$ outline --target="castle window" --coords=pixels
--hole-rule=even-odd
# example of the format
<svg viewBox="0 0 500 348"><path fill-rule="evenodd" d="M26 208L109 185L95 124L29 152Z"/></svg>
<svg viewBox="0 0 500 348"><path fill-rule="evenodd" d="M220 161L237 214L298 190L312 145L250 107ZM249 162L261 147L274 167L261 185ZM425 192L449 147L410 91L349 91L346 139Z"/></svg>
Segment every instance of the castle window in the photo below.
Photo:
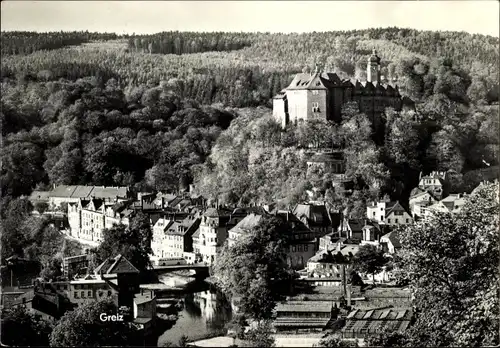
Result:
<svg viewBox="0 0 500 348"><path fill-rule="evenodd" d="M317 90L313 90L312 93L314 95L318 95L319 93L319 91Z"/></svg>

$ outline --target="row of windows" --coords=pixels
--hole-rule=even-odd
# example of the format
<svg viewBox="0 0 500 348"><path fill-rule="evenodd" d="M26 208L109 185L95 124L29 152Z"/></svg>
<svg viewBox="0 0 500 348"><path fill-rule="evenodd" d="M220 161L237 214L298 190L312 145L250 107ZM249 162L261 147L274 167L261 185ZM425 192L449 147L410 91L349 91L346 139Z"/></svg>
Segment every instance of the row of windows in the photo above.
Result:
<svg viewBox="0 0 500 348"><path fill-rule="evenodd" d="M309 245L305 244L304 245L300 244L298 245L293 245L292 248L292 252L303 252L301 251L307 252L309 247Z"/></svg>
<svg viewBox="0 0 500 348"><path fill-rule="evenodd" d="M81 299L94 297L93 296L92 291L90 290L88 291L87 292L87 296L85 296L86 292L84 291L80 291L80 298L79 296L79 292L75 291L74 294L74 298L77 299L81 298ZM101 296L105 295L105 292L103 291L99 291L99 295ZM113 291L109 290L107 292L107 296L111 296L112 292Z"/></svg>
<svg viewBox="0 0 500 348"><path fill-rule="evenodd" d="M395 222L397 225L398 222L398 218L395 218ZM386 221L389 223L391 223L391 219L390 218ZM406 222L407 223L411 222L410 221L407 217Z"/></svg>

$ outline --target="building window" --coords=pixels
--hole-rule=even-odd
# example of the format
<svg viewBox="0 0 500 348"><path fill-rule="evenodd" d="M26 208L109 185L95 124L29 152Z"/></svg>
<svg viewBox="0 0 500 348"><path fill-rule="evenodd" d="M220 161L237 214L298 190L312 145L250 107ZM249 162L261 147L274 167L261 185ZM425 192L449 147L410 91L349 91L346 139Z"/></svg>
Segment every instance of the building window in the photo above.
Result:
<svg viewBox="0 0 500 348"><path fill-rule="evenodd" d="M396 225L398 223L398 219L396 217L395 221Z"/></svg>
<svg viewBox="0 0 500 348"><path fill-rule="evenodd" d="M88 297L92 297L92 292L90 289L88 292Z"/></svg>
<svg viewBox="0 0 500 348"><path fill-rule="evenodd" d="M84 298L85 298L85 292L83 291L81 291L81 297Z"/></svg>
<svg viewBox="0 0 500 348"><path fill-rule="evenodd" d="M307 252L308 250L308 245L306 245L308 244L304 245L304 251Z"/></svg>
<svg viewBox="0 0 500 348"><path fill-rule="evenodd" d="M80 298L78 296L78 292L75 291L74 294L74 298L76 299Z"/></svg>
<svg viewBox="0 0 500 348"><path fill-rule="evenodd" d="M406 219L406 223L409 223L409 219Z"/></svg>
<svg viewBox="0 0 500 348"><path fill-rule="evenodd" d="M317 90L313 90L312 93L314 95L318 95L319 93L319 91Z"/></svg>
<svg viewBox="0 0 500 348"><path fill-rule="evenodd" d="M391 223L391 219L388 219L388 223Z"/></svg>

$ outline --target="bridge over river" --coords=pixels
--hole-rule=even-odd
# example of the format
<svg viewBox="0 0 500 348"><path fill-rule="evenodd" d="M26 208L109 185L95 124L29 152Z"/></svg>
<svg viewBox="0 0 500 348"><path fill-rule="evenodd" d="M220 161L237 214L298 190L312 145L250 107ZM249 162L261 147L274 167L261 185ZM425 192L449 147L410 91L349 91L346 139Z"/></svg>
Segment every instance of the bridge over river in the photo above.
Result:
<svg viewBox="0 0 500 348"><path fill-rule="evenodd" d="M154 272L158 275L177 271L188 270L195 270L195 278L200 279L204 279L210 276L210 270L208 265L202 264L185 264L183 265L176 265L154 266L153 268Z"/></svg>

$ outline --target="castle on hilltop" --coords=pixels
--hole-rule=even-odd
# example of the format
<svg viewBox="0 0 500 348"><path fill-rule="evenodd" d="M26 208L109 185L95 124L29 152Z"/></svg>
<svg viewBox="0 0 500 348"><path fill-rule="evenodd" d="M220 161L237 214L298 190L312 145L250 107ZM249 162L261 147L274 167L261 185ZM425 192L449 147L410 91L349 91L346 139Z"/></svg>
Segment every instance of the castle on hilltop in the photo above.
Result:
<svg viewBox="0 0 500 348"><path fill-rule="evenodd" d="M341 109L344 104L350 101L354 101L358 104L360 111L368 116L374 128L378 128L382 115L387 107L391 107L398 111L402 109L404 100L400 95L398 87L382 83L380 72L380 59L374 49L368 60L366 82L357 81L352 82L348 79L342 80L334 73L320 73L317 68L313 74L305 73L298 73L289 86L277 94L273 99L273 117L284 127L291 122L295 123L300 120L323 119L341 122Z"/></svg>

